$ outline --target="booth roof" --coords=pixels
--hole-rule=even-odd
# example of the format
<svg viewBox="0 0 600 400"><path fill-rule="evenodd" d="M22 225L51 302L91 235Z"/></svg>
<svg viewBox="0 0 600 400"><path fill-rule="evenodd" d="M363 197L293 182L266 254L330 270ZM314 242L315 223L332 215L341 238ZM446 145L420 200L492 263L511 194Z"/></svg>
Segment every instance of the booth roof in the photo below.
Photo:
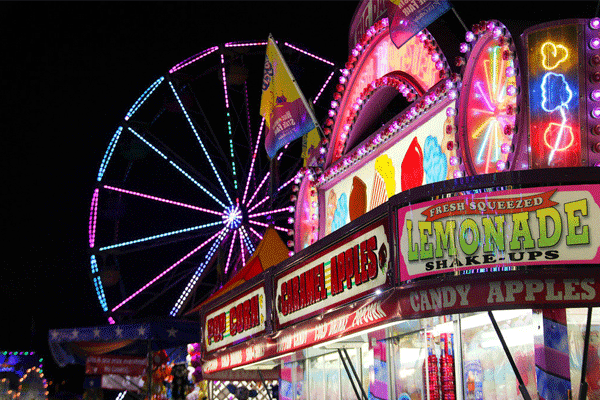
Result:
<svg viewBox="0 0 600 400"><path fill-rule="evenodd" d="M49 329L48 342L54 359L59 366L63 367L68 364L84 364L87 357L93 355L102 355L106 354L136 356L146 356L148 352L148 345L152 351L180 348L187 348L187 344L198 342L200 338L200 322L177 320L164 320L162 321L89 327L81 327L65 329Z"/></svg>
<svg viewBox="0 0 600 400"><path fill-rule="evenodd" d="M261 273L269 268L282 262L289 257L289 250L280 237L276 230L271 227L266 230L262 239L253 255L247 262L227 283L214 293L207 299L188 312L187 315L196 313L206 305Z"/></svg>

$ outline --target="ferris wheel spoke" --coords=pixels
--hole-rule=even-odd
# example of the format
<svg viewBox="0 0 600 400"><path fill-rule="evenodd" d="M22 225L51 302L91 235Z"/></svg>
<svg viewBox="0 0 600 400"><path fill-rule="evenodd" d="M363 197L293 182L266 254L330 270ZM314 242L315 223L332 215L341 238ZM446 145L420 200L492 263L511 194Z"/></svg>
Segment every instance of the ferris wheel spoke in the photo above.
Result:
<svg viewBox="0 0 600 400"><path fill-rule="evenodd" d="M192 227L167 232L133 240L129 241L106 246L100 247L98 251L102 252L114 249L152 241L159 240L176 235L192 232L211 227L219 225L222 225L223 221L217 221L215 222L209 223Z"/></svg>
<svg viewBox="0 0 600 400"><path fill-rule="evenodd" d="M254 253L255 249L248 234L245 229L243 225L240 228L240 234L246 244L246 247L250 255Z"/></svg>
<svg viewBox="0 0 600 400"><path fill-rule="evenodd" d="M252 208L248 209L248 212L251 212L267 201L269 198L270 200L270 196L265 196L262 200L253 206Z"/></svg>
<svg viewBox="0 0 600 400"><path fill-rule="evenodd" d="M226 196L228 200L230 205L234 205L229 194L208 152L195 127L177 92L171 81L168 82L174 95L188 123L199 143L200 144L205 156L211 167L211 168L219 183L223 192Z"/></svg>
<svg viewBox="0 0 600 400"><path fill-rule="evenodd" d="M266 228L271 227L277 230L284 232L288 232L288 229L283 227L268 224L253 220L249 220L249 223L252 224L264 227Z"/></svg>
<svg viewBox="0 0 600 400"><path fill-rule="evenodd" d="M263 235L262 235L256 231L253 227L249 226L248 228L252 234L253 233L259 240L261 240L263 239Z"/></svg>
<svg viewBox="0 0 600 400"><path fill-rule="evenodd" d="M189 296L198 281L204 270L210 261L226 234L227 228L223 228L204 243L207 243L215 239L215 240L207 253L203 262L196 270L170 312L170 316L176 316L179 311Z"/></svg>
<svg viewBox="0 0 600 400"><path fill-rule="evenodd" d="M277 213L286 212L286 211L289 212L290 211L290 207L284 207L286 208L282 208L274 210L267 211L259 213L251 214L248 215L248 218L253 218L270 215Z"/></svg>
<svg viewBox="0 0 600 400"><path fill-rule="evenodd" d="M236 240L238 231L236 229L233 234L232 239L230 243L229 250L228 254L224 271L226 275L229 269L232 256L235 242Z"/></svg>
<svg viewBox="0 0 600 400"><path fill-rule="evenodd" d="M334 75L336 71L335 68L330 74L323 85L322 86L313 100L312 103L315 104L323 93L325 89Z"/></svg>
<svg viewBox="0 0 600 400"><path fill-rule="evenodd" d="M214 215L223 216L223 212L216 211L188 204L159 197L138 192L112 186L104 185L103 188L109 190L131 195L143 198L177 206L194 210L212 214Z"/></svg>
<svg viewBox="0 0 600 400"><path fill-rule="evenodd" d="M315 59L324 63L328 65L332 66L336 65L334 63L316 55L298 47L291 44L287 42L284 42L284 45L290 48L299 52Z"/></svg>
<svg viewBox="0 0 600 400"><path fill-rule="evenodd" d="M220 56L221 64L221 74L224 91L225 103L225 108L227 119L228 135L228 139L231 162L232 174L234 189L237 191L238 184L237 179L237 174L236 170L234 150L233 143L233 137L230 106L227 84L224 55L222 52Z"/></svg>
<svg viewBox="0 0 600 400"><path fill-rule="evenodd" d="M261 182L256 189L254 193L246 205L248 207L250 206L262 187L267 180L270 175L270 172L267 172L263 178ZM256 208L256 206L249 210L250 211L251 211Z"/></svg>
<svg viewBox="0 0 600 400"><path fill-rule="evenodd" d="M144 285L112 309L111 311L114 312L130 301L168 273L190 257L206 246L214 240L220 235L222 235L226 228L223 228L218 232L205 241L176 262L170 266L158 275ZM211 249L212 250L214 246L214 243ZM220 240L216 242L220 243Z"/></svg>
<svg viewBox="0 0 600 400"><path fill-rule="evenodd" d="M172 166L180 173L220 205L224 208L227 206L212 193L200 183L196 180L177 163L172 160L165 154L166 150L162 151L158 149L158 145L154 145L141 135L130 127L128 127L128 130L149 147L165 160Z"/></svg>
<svg viewBox="0 0 600 400"><path fill-rule="evenodd" d="M246 199L249 187L254 170L255 163L259 148L263 129L265 120L263 116L261 122L260 127L251 160L250 168L249 170L245 188L243 193L242 204L245 204Z"/></svg>

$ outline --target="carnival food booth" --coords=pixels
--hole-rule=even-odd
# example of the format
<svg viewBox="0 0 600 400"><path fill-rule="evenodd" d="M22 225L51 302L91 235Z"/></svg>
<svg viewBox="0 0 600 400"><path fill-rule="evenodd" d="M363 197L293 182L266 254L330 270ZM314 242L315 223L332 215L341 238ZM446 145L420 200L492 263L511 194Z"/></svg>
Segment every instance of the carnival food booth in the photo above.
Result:
<svg viewBox="0 0 600 400"><path fill-rule="evenodd" d="M355 17L350 54L331 103L316 161L299 175L295 200L294 253L291 257L201 307L203 377L211 380L211 398L219 398L218 385L247 373L279 380L279 399L535 399L600 398L600 89L600 19L563 20L530 27L515 38L499 20L482 21L466 33L456 64L462 72L454 75L434 37L425 29L398 46L393 42L388 18L374 18L373 2L362 2ZM405 104L388 119L381 122L381 110Z"/></svg>

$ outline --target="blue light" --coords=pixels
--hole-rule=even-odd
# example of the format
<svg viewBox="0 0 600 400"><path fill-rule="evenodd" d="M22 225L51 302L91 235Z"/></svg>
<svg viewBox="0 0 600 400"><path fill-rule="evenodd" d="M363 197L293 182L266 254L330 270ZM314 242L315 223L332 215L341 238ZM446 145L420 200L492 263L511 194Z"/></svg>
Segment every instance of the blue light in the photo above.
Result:
<svg viewBox="0 0 600 400"><path fill-rule="evenodd" d="M242 212L238 206L230 206L225 209L222 219L226 227L232 230L239 228L242 223Z"/></svg>
<svg viewBox="0 0 600 400"><path fill-rule="evenodd" d="M108 147L104 156L102 160L100 168L98 173L97 180L99 182L101 181L116 146L120 136L123 129L120 125L113 137L112 137Z"/></svg>

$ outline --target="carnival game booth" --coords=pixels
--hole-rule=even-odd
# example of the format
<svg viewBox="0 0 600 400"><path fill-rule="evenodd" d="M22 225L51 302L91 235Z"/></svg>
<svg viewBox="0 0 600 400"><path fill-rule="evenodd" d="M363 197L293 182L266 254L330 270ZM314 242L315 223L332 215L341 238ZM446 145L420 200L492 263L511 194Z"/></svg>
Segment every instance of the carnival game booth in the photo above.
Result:
<svg viewBox="0 0 600 400"><path fill-rule="evenodd" d="M181 320L158 321L111 325L50 330L48 336L49 347L56 363L61 367L71 364L85 365L88 385L85 389L91 389L93 398L104 397L94 392L100 390L113 391L113 399L120 391L119 400L122 400L127 393L134 398L151 398L157 400L169 398L177 398L168 392L176 390L171 385L173 378L175 365L183 365L187 383L187 345L199 341L200 333L197 322Z"/></svg>
<svg viewBox="0 0 600 400"><path fill-rule="evenodd" d="M350 37L351 54L341 74L325 126L317 163L305 169L297 187L294 256L237 288L236 293L202 309L204 374L226 373L267 366L280 367L279 398L292 399L456 399L537 399L600 398L599 356L600 306L600 224L600 19L561 20L529 27L515 38L499 20L482 21L466 33L456 64L461 73L453 73L434 37L424 29L397 47L390 33L391 18L377 18L378 2L364 2L358 7ZM380 110L404 105L382 122Z"/></svg>
<svg viewBox="0 0 600 400"><path fill-rule="evenodd" d="M32 400L46 400L48 397L48 383L45 377L43 369L43 359L40 355L33 351L6 351L0 351L0 399L5 400L23 399Z"/></svg>

